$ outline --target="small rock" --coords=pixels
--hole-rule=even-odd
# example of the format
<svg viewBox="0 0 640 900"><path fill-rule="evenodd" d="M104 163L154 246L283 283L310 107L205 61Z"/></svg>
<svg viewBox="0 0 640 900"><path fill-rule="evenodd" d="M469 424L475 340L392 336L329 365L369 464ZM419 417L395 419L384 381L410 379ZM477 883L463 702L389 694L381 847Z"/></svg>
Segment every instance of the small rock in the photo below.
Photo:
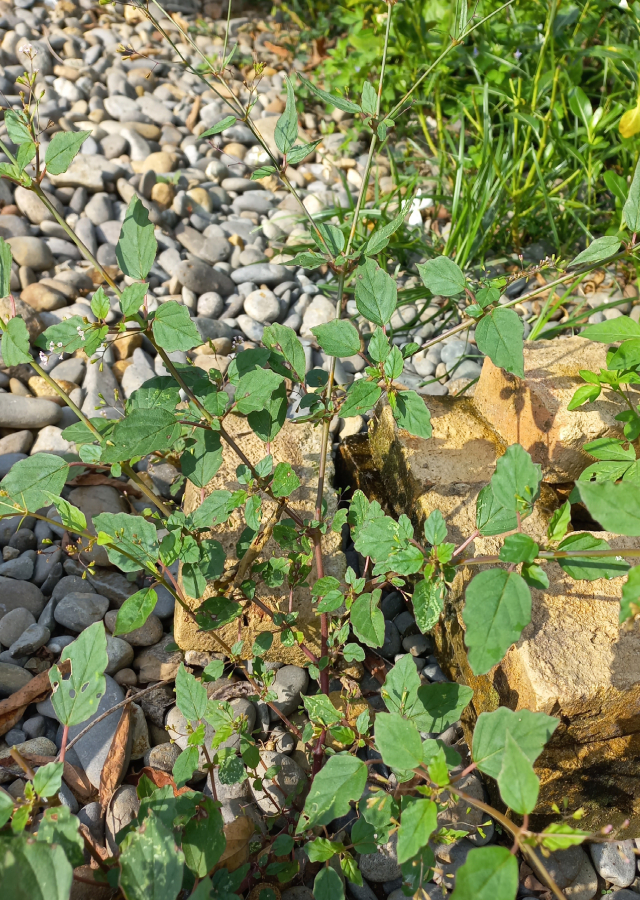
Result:
<svg viewBox="0 0 640 900"><path fill-rule="evenodd" d="M159 685L156 689L148 693L141 697L139 703L149 721L158 727L164 729L165 718L167 711L175 702L175 695L171 685ZM168 739L165 732L164 740Z"/></svg>
<svg viewBox="0 0 640 900"><path fill-rule="evenodd" d="M142 759L150 748L149 734L145 716L140 706L132 702L131 707L132 712L131 725L131 760L135 760Z"/></svg>
<svg viewBox="0 0 640 900"><path fill-rule="evenodd" d="M110 606L107 598L95 593L88 593L72 592L63 597L58 604L54 613L55 620L61 625L73 632L79 632L102 619Z"/></svg>
<svg viewBox="0 0 640 900"><path fill-rule="evenodd" d="M170 773L181 751L177 744L166 742L149 748L145 753L143 758L144 766L150 766Z"/></svg>
<svg viewBox="0 0 640 900"><path fill-rule="evenodd" d="M274 776L273 780L265 779L263 783L263 789L259 790L250 785L252 793L260 810L267 815L276 815L280 812L271 797L275 796L280 806L284 808L286 798L290 795L295 795L299 785L305 778L304 772L292 758L286 755L271 751L261 751L260 756L261 762L257 773L262 774L272 766L280 767L279 772Z"/></svg>
<svg viewBox="0 0 640 900"><path fill-rule="evenodd" d="M379 652L386 659L394 659L397 654L400 653L401 645L401 638L395 623L385 619L385 636L383 644Z"/></svg>
<svg viewBox="0 0 640 900"><path fill-rule="evenodd" d="M50 250L45 241L40 238L31 236L18 236L8 238L7 242L11 248L13 258L19 266L27 266L36 271L52 268L54 264L54 259Z"/></svg>
<svg viewBox="0 0 640 900"><path fill-rule="evenodd" d="M121 785L114 794L105 817L105 829L106 845L113 855L117 852L116 837L119 831L131 822L137 816L140 806L140 801L137 795L136 787L132 785Z"/></svg>
<svg viewBox="0 0 640 900"><path fill-rule="evenodd" d="M271 689L277 694L277 699L274 704L285 716L295 712L301 701L301 694L306 691L309 679L307 670L293 665L288 665L278 669ZM271 709L271 721L280 720L276 713Z"/></svg>
<svg viewBox="0 0 640 900"><path fill-rule="evenodd" d="M35 616L27 609L18 606L10 611L0 619L0 644L6 647L10 647L32 625L36 622Z"/></svg>
<svg viewBox="0 0 640 900"><path fill-rule="evenodd" d="M23 722L22 728L27 739L31 739L43 736L45 732L46 726L44 717L40 715L32 716Z"/></svg>
<svg viewBox="0 0 640 900"><path fill-rule="evenodd" d="M131 645L125 639L106 634L108 663L105 673L110 675L114 675L121 670L129 666L133 661L134 655L134 651Z"/></svg>
<svg viewBox="0 0 640 900"><path fill-rule="evenodd" d="M391 837L389 842L378 847L376 853L360 855L358 861L359 867L364 878L375 883L390 881L401 875L401 871L397 861L397 833Z"/></svg>
<svg viewBox="0 0 640 900"><path fill-rule="evenodd" d="M54 402L46 399L21 397L8 393L1 393L0 398L0 427L4 428L29 429L40 429L46 426L55 424L59 420L61 413L61 408Z"/></svg>
<svg viewBox="0 0 640 900"><path fill-rule="evenodd" d="M15 659L25 656L30 656L49 641L50 637L50 630L40 624L36 623L29 626L17 640L10 646L10 654Z"/></svg>
<svg viewBox="0 0 640 900"><path fill-rule="evenodd" d="M148 618L144 625L134 631L120 636L124 640L133 647L148 647L155 644L162 638L163 632L162 624L159 618L152 613ZM115 628L117 611L111 609L104 617L106 627L111 633Z"/></svg>
<svg viewBox="0 0 640 900"><path fill-rule="evenodd" d="M270 324L276 321L279 317L281 313L281 307L277 297L271 291L264 289L251 292L245 299L244 304L244 311L254 320L263 324Z"/></svg>
<svg viewBox="0 0 640 900"><path fill-rule="evenodd" d="M58 749L55 743L46 737L38 737L26 741L21 744L17 744L16 749L22 754L30 755L57 756Z"/></svg>
<svg viewBox="0 0 640 900"><path fill-rule="evenodd" d="M632 840L626 840L621 842L607 843L590 843L588 849L594 866L597 873L608 882L619 887L628 887L634 880L636 869L636 859L634 851L634 844Z"/></svg>
<svg viewBox="0 0 640 900"><path fill-rule="evenodd" d="M142 685L175 677L182 659L182 654L178 651L169 651L165 650L166 645L174 643L173 634L167 634L159 643L152 647L146 648L137 654L132 667L138 671L138 680Z"/></svg>
<svg viewBox="0 0 640 900"><path fill-rule="evenodd" d="M0 618L4 617L8 612L17 608L23 608L32 613L34 617L38 617L42 612L46 604L45 598L41 590L35 585L27 581L18 581L0 576Z"/></svg>
<svg viewBox="0 0 640 900"><path fill-rule="evenodd" d="M244 282L253 282L257 284L264 284L270 287L277 285L289 279L290 273L286 267L281 265L266 263L260 263L239 268L232 273L231 277L235 284L240 284Z"/></svg>

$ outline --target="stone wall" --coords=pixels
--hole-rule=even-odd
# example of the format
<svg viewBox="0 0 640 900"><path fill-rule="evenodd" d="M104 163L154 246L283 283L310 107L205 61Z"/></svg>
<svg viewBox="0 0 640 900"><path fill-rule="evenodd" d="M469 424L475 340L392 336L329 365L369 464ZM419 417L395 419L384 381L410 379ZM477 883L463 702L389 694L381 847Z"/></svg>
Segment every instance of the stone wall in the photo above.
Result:
<svg viewBox="0 0 640 900"><path fill-rule="evenodd" d="M532 621L499 665L483 676L475 677L467 664L462 616L465 588L477 570L466 566L457 575L435 634L441 667L450 678L470 685L476 692L463 721L469 743L477 715L503 705L515 710L525 708L558 717L561 725L535 766L542 782L536 821L543 822L566 797L571 811L584 806L588 828L631 819L634 836L640 836L640 630L635 623L619 627L619 599L624 578L576 581L567 576L556 562L544 565L551 585L547 591L532 590ZM449 540L459 544L475 531L476 496L493 474L495 463L509 443L521 442L543 469L541 493L532 515L523 522L523 531L540 543L545 540L549 516L566 500L574 478L593 460L582 450L582 443L607 434L623 435L614 417L623 407L605 397L571 414L565 406L581 382L579 369L605 366L605 349L580 338L525 344L525 381L504 373L486 359L473 401L425 397L432 416L433 435L425 441L398 429L388 406L381 402L369 428L371 453L394 512L408 514L417 528L436 507L442 511L449 527ZM469 547L468 554L496 554L501 540L479 537ZM638 547L638 539L593 532L617 547Z"/></svg>

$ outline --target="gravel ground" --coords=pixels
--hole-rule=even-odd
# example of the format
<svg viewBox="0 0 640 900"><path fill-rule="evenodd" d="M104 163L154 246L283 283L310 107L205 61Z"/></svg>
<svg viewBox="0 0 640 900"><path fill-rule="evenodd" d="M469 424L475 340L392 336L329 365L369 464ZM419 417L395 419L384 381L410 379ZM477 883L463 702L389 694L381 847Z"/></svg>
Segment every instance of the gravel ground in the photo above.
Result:
<svg viewBox="0 0 640 900"><path fill-rule="evenodd" d="M304 343L308 367L329 365L309 329L334 317L328 275L284 266L309 233L296 206L277 180L250 181L251 171L268 160L245 125L235 124L215 144L198 136L229 113L221 102L196 76L172 65L176 57L148 23L84 0L40 3L17 0L0 3L0 88L6 105L19 105L17 78L29 62L23 46L32 45L43 93L39 116L62 130L88 129L92 133L69 172L42 184L69 225L124 287L128 281L116 268L115 246L127 206L134 193L143 201L156 228L159 253L150 275L149 308L175 298L189 309L202 335L203 345L190 353L197 367L226 369L233 350L259 342L265 325L277 321L296 329ZM118 608L138 587L106 564L97 547L95 573L82 578L84 566L65 552L62 529L18 517L0 521L0 697L7 697L57 659L63 647L94 622L103 620L110 633ZM97 285L94 271L38 199L3 180L0 184L0 236L10 241L15 261L11 284L17 311L24 315L33 337L44 328L76 313L91 320L90 300ZM39 452L73 453L61 432L77 418L70 409L59 406L48 387L28 366L0 367L0 477L17 461ZM164 368L151 345L134 335L107 348L100 361L50 355L44 366L86 414L119 417L124 398ZM156 683L182 659L170 647L174 599L161 593L157 608L144 627L123 638L108 638L107 690L97 714L122 700L126 691ZM362 181L364 143L347 141L340 131L325 136L317 153L291 172L309 213L350 204L346 187L356 191ZM171 686L161 686L141 699L134 718L133 768L150 765L170 772L180 748L181 721ZM245 56L256 55L268 65L258 86L255 119L268 142L284 105L282 57L276 51L278 25L251 14L231 20L231 33ZM479 376L482 360L471 331L414 356L402 380L425 394L455 394ZM590 900L604 884L640 891L630 840L620 847L631 856L579 848L557 855L557 882L579 900ZM425 681L444 681L429 637L421 636L399 593L389 593L382 602L387 628L382 655L394 662L411 653ZM0 756L12 745L48 756L57 753L62 734L49 700L31 707L0 742ZM281 763L292 783L304 777L293 739L271 721L267 707L244 700L241 689L232 703L256 722L265 761ZM442 297L399 308L392 321L397 342L425 341L456 322L457 311ZM612 308L592 313L589 322L631 311L633 292L606 272L584 283L554 318L561 320L578 303ZM364 876L377 889L347 885L352 899L399 898L400 878L393 844L360 862ZM124 496L112 483L71 485L64 495L88 515L146 507L144 500ZM118 716L113 714L77 743L67 755L97 785ZM450 888L469 848L494 840L494 827L476 820L464 840L438 848L437 882ZM237 816L238 804L249 805L257 819L269 810L270 799L245 785L217 786L226 818ZM136 466L165 498L180 498L180 473L171 464L146 460ZM137 812L134 788L120 787L106 819L106 842ZM284 665L276 681L292 712L309 686L306 671ZM530 277L509 288L508 297L522 296L518 309L526 320L538 314L542 300L525 298L540 282ZM216 19L210 32L195 37L205 56L221 52L223 23ZM362 376L363 361L356 357L338 362L337 381L345 385ZM79 811L80 818L104 841L105 825L94 802ZM332 423L335 439L366 428L365 416ZM365 674L360 683L374 708L383 708L378 681ZM522 896L547 896L530 871L522 867ZM17 797L25 784L7 767L0 769L0 784ZM456 725L440 736L468 759L460 727ZM197 675L214 655L190 652L185 661ZM302 122L310 139L321 136L319 117L308 113ZM416 227L429 230L428 207L411 212ZM389 171L383 159L378 162L381 189L391 189ZM283 893L283 900L312 898L307 888ZM195 21L187 1L173 6L187 22ZM419 288L415 275L400 273L400 287ZM482 797L483 785L473 773L466 788ZM235 89L246 99L241 71L235 70ZM78 813L78 803L68 789L62 800ZM463 821L467 811L449 810L449 822ZM494 263L493 272L509 271L513 260ZM123 44L134 52L125 62L117 48ZM118 320L118 304L113 295L110 322ZM179 46L194 63L200 61L188 46ZM334 831L350 827L347 821L334 823ZM350 564L357 566L356 553L347 550ZM430 897L443 896L436 883ZM638 895L622 890L620 900ZM177 26L168 26L179 43Z"/></svg>

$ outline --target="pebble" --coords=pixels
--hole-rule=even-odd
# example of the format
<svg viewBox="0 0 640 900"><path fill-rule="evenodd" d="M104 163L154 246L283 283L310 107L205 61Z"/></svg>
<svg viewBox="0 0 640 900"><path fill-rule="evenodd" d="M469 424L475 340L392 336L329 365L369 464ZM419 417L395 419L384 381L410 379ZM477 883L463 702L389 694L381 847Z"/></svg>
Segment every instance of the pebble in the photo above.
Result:
<svg viewBox="0 0 640 900"><path fill-rule="evenodd" d="M295 793L298 786L305 778L304 772L293 759L285 754L264 750L259 753L261 762L258 768L258 773L262 774L272 766L281 767L273 779L264 779L263 784L263 789L257 789L251 783L251 792L260 810L266 815L270 816L277 815L279 811L272 797L276 798L281 807L285 805L286 797Z"/></svg>
<svg viewBox="0 0 640 900"><path fill-rule="evenodd" d="M114 637L108 634L106 635L108 663L105 673L109 675L114 675L121 670L127 668L133 662L134 656L134 651L132 646L125 640L120 637Z"/></svg>
<svg viewBox="0 0 640 900"><path fill-rule="evenodd" d="M0 427L5 428L26 429L40 429L46 426L55 424L61 417L61 408L55 403L47 399L18 397L7 393L0 393Z"/></svg>
<svg viewBox="0 0 640 900"><path fill-rule="evenodd" d="M297 666L287 665L278 669L271 689L277 696L274 704L283 714L287 716L294 712L300 704L302 694L306 691L309 681L308 671ZM271 710L271 721L279 720L278 714Z"/></svg>
<svg viewBox="0 0 640 900"><path fill-rule="evenodd" d="M115 792L108 808L105 819L105 829L106 845L113 855L117 850L116 835L137 816L140 806L140 801L137 795L136 787L132 785L121 785Z"/></svg>
<svg viewBox="0 0 640 900"><path fill-rule="evenodd" d="M32 675L22 668L14 664L9 664L5 662L0 662L0 698L5 698L19 690L32 679Z"/></svg>
<svg viewBox="0 0 640 900"><path fill-rule="evenodd" d="M109 602L107 598L95 593L88 593L72 592L62 597L55 610L54 615L56 622L73 632L79 632L102 619L109 608Z"/></svg>
<svg viewBox="0 0 640 900"><path fill-rule="evenodd" d="M391 881L402 874L397 859L397 832L386 844L380 845L375 853L358 855L358 864L361 872L366 880L376 883Z"/></svg>
<svg viewBox="0 0 640 900"><path fill-rule="evenodd" d="M144 625L132 632L121 635L122 639L128 643L131 647L148 647L158 643L163 634L163 628L162 623L158 617L151 613ZM104 616L106 628L112 632L115 628L117 611L111 610Z"/></svg>
<svg viewBox="0 0 640 900"><path fill-rule="evenodd" d="M17 641L21 636L31 625L35 624L36 620L32 612L24 608L19 607L11 610L0 620L0 643L5 647L9 647Z"/></svg>
<svg viewBox="0 0 640 900"><path fill-rule="evenodd" d="M9 651L14 660L24 656L29 656L34 653L48 642L50 638L50 630L46 627L38 623L29 626L15 642L11 646Z"/></svg>
<svg viewBox="0 0 640 900"><path fill-rule="evenodd" d="M23 608L32 613L34 617L38 617L42 612L46 603L43 593L37 586L27 581L18 581L0 576L0 617L17 608Z"/></svg>
<svg viewBox="0 0 640 900"><path fill-rule="evenodd" d="M51 251L43 239L37 237L20 235L8 238L7 242L11 248L13 257L17 264L23 266L27 266L35 271L39 271L51 268L54 264L54 259Z"/></svg>
<svg viewBox="0 0 640 900"><path fill-rule="evenodd" d="M627 888L634 880L636 869L636 857L634 851L634 842L630 840L620 842L606 843L593 843L589 845L589 851L593 865L597 873L608 882L618 887Z"/></svg>
<svg viewBox="0 0 640 900"><path fill-rule="evenodd" d="M393 659L400 652L401 646L401 638L395 623L385 619L385 635L383 644L379 652L386 659Z"/></svg>
<svg viewBox="0 0 640 900"><path fill-rule="evenodd" d="M247 315L258 322L265 324L270 324L276 321L281 315L281 306L276 296L270 291L265 289L261 289L256 291L252 291L245 299L244 304L244 309Z"/></svg>

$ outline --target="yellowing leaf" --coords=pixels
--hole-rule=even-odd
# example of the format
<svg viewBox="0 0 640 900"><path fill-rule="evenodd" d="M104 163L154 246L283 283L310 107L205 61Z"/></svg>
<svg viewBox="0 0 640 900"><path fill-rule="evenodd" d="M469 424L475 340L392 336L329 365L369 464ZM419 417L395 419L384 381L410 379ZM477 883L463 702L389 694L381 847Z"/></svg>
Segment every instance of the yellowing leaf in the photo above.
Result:
<svg viewBox="0 0 640 900"><path fill-rule="evenodd" d="M619 127L619 132L623 138L628 138L640 132L640 97L638 102L634 108L624 113L620 120Z"/></svg>

